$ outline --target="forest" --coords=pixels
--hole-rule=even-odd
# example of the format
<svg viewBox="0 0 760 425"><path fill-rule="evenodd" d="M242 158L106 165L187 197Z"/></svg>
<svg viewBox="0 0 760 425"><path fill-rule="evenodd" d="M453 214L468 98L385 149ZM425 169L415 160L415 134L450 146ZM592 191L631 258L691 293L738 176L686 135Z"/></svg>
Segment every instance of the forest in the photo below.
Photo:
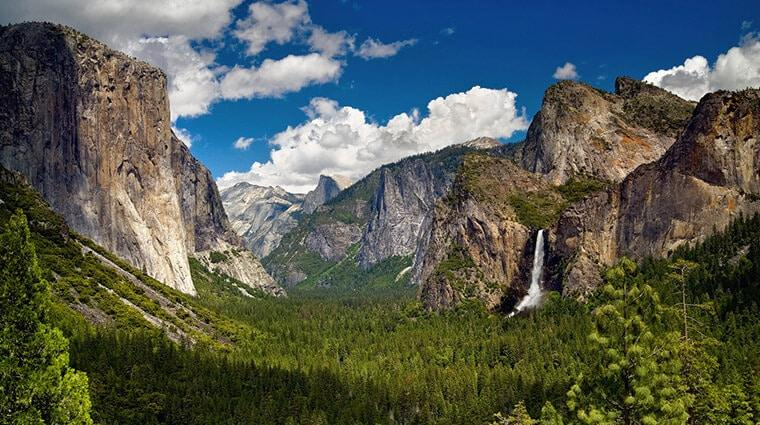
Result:
<svg viewBox="0 0 760 425"><path fill-rule="evenodd" d="M8 333L38 322L37 334L54 347L63 378L46 381L28 374L29 392L76 395L90 412L67 411L57 423L146 424L560 424L703 424L755 424L760 418L760 242L760 216L738 218L728 228L696 246L679 248L667 259L634 262L624 259L607 271L605 285L583 303L552 293L538 310L512 318L487 311L474 301L443 313L425 311L415 297L415 289L402 285L360 291L313 289L293 290L287 298L247 297L193 260L191 264L198 289L197 308L223 320L229 345L199 338L195 343L172 341L163 330L141 326L93 325L72 309L44 277L53 275L44 262L36 260L35 242L41 244L40 234L30 231L22 212L5 218L0 256L18 260L2 262L4 311L25 310L24 315L2 315L3 332ZM51 396L29 399L43 417ZM35 312L12 304L23 290ZM11 343L0 344L1 358L14 358ZM20 409L4 398L0 402L5 411ZM8 361L4 364L2 383L10 380ZM38 340L14 344L33 348ZM29 285L7 284L24 280Z"/></svg>

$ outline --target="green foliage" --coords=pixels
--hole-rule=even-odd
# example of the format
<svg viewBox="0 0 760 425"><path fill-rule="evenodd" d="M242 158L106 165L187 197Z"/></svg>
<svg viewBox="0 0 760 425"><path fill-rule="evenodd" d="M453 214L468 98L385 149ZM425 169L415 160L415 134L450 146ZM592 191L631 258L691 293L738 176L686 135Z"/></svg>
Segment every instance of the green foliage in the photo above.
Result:
<svg viewBox="0 0 760 425"><path fill-rule="evenodd" d="M558 202L555 196L552 196L552 192L519 192L511 194L507 199L510 205L514 210L520 223L531 228L536 229L548 228L555 222L564 208L564 203Z"/></svg>
<svg viewBox="0 0 760 425"><path fill-rule="evenodd" d="M564 210L572 204L581 200L592 193L606 189L609 184L599 179L582 175L573 176L563 185L553 186L520 168L509 160L479 153L467 154L458 171L456 184L445 201L450 205L454 205L469 197L473 198L483 206L497 215L504 215L508 217L514 213L512 218L524 225L534 229L547 228L554 224ZM505 179L505 173L511 176Z"/></svg>
<svg viewBox="0 0 760 425"><path fill-rule="evenodd" d="M585 198L590 194L604 190L609 187L609 183L594 177L578 175L572 177L565 183L556 187L557 190L563 197L568 204L572 204Z"/></svg>
<svg viewBox="0 0 760 425"><path fill-rule="evenodd" d="M218 263L225 262L229 259L228 256L221 252L217 251L211 251L209 255L209 260L213 263Z"/></svg>
<svg viewBox="0 0 760 425"><path fill-rule="evenodd" d="M528 320L510 320L481 311L458 310L443 314L426 314L409 289L351 293L295 292L285 299L229 297L219 304L207 303L252 332L239 340L229 354L200 347L185 350L153 333L129 333L104 330L72 339L74 365L88 371L94 390L95 419L104 423L306 423L317 416L331 424L439 423L443 424L486 423L494 410L524 400L527 408L537 413L547 397L560 398L571 381L567 378L581 372L584 362L571 354L585 352L583 336L589 330L582 306L568 300L556 299ZM152 408L140 400L151 400Z"/></svg>
<svg viewBox="0 0 760 425"><path fill-rule="evenodd" d="M11 217L0 237L0 312L0 413L0 424L35 423L66 424L91 424L87 375L69 368L68 342L59 330L49 325L47 314L51 304L48 284L41 276L25 215L20 213Z"/></svg>
<svg viewBox="0 0 760 425"><path fill-rule="evenodd" d="M561 415L560 415L549 400L544 405L541 410L541 414L539 423L542 425L564 425L564 421Z"/></svg>
<svg viewBox="0 0 760 425"><path fill-rule="evenodd" d="M685 127L692 114L695 107L695 103L681 99L674 95L645 89L636 95L631 96L623 103L623 117L628 121L652 130L660 134L664 134L676 138Z"/></svg>
<svg viewBox="0 0 760 425"><path fill-rule="evenodd" d="M88 373L93 419L99 423L152 424L224 423L437 424L488 423L499 410L524 421L536 417L541 424L577 423L577 414L567 409L567 390L577 382L582 391L572 397L578 409L614 412L598 395L622 396L622 371L631 366L622 359L645 366L634 370L632 416L645 417L657 406L666 408L653 414L657 421L686 407L690 423L751 424L760 418L760 307L760 217L739 218L724 231L697 246L678 249L669 260L647 260L635 271L629 264L610 272L610 287L597 292L586 305L552 294L542 308L524 317L507 318L487 312L478 303L464 303L456 310L435 314L426 312L414 297L414 290L395 280L399 268L409 263L408 257L373 268L378 283L358 291L334 283L332 289L290 291L288 298L273 298L246 288L252 298L240 293L241 282L213 273L191 258L191 272L200 297L190 297L167 288L86 239L73 235L39 198L20 188L3 186L0 223L10 222L9 208L22 207L30 218L31 238L37 248L42 275L54 283L55 303L49 304L47 319L69 335L72 366ZM168 340L169 332L151 327L124 299L184 330L194 339L194 345ZM456 248L438 271L442 275L470 270L471 258ZM359 271L348 263L325 263L319 265L343 282ZM640 337L631 350L621 349L623 328ZM107 313L98 326L89 325L78 311ZM136 278L132 280L106 266L96 253ZM154 305L153 291L175 303L171 307ZM579 197L587 191L580 185L561 196ZM72 378L65 386L83 392L84 384ZM637 293L641 296L628 304L619 299ZM689 318L688 338L684 338L684 316ZM590 333L596 332L595 342L589 343ZM83 245L95 252L82 254ZM524 409L512 408L522 400ZM680 382L673 374L680 369Z"/></svg>
<svg viewBox="0 0 760 425"><path fill-rule="evenodd" d="M297 286L300 290L320 288L320 289L329 288L345 290L389 288L406 286L409 282L409 273L400 276L401 271L411 266L411 256L398 256L390 257L365 270L358 265L357 259L359 248L359 243L350 246L344 258L318 273L311 275Z"/></svg>
<svg viewBox="0 0 760 425"><path fill-rule="evenodd" d="M584 424L684 424L688 418L687 409L688 399L680 376L681 370L680 346L677 333L656 329L657 324L661 322L663 311L657 292L645 282L632 261L624 259L606 273L606 282L601 295L602 303L591 312L595 328L589 338L595 357L602 359L602 363L577 380L568 393L568 406Z"/></svg>
<svg viewBox="0 0 760 425"><path fill-rule="evenodd" d="M520 400L515 406L509 416L505 418L501 413L494 414L496 420L490 424L493 425L533 425L537 423L528 413L524 403Z"/></svg>

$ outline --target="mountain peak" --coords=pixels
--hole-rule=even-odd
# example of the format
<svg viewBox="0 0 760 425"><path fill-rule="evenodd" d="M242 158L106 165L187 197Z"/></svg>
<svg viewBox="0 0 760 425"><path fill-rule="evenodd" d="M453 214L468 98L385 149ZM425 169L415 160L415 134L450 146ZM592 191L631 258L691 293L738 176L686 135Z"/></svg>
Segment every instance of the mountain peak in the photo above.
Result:
<svg viewBox="0 0 760 425"><path fill-rule="evenodd" d="M503 145L497 140L493 138L487 137L480 137L463 143L462 142L461 146L475 149L488 149L497 148Z"/></svg>
<svg viewBox="0 0 760 425"><path fill-rule="evenodd" d="M334 184L338 186L340 190L344 189L352 184L352 180L345 176L337 174L333 175L325 175L320 175L317 187L321 185Z"/></svg>
<svg viewBox="0 0 760 425"><path fill-rule="evenodd" d="M318 183L315 189L307 193L304 198L303 205L303 210L305 214L310 214L315 211L318 207L332 199L345 188L351 184L350 180L344 176L336 175L334 176L320 175Z"/></svg>

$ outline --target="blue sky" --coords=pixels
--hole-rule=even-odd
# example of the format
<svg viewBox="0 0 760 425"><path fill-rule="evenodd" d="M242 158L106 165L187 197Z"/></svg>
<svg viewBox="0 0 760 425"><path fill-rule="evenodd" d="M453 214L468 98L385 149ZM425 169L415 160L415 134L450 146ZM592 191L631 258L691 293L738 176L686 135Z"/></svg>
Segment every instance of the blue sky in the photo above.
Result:
<svg viewBox="0 0 760 425"><path fill-rule="evenodd" d="M616 75L628 75L640 79L659 69L665 73L649 80L680 94L695 97L715 88L736 88L760 83L746 67L760 75L760 43L752 33L760 28L760 1L711 2L707 1L565 2L546 1L508 2L322 0L289 4L302 12L297 23L278 28L286 36L266 42L252 55L252 42L239 34L252 15L251 1L226 0L190 7L183 13L162 9L143 0L132 0L136 7L147 7L142 16L119 10L120 28L107 24L110 11L105 9L101 20L77 12L79 0L31 0L24 10L0 8L7 21L44 18L76 26L126 51L166 68L171 80L198 79L204 84L187 84L182 102L172 95L173 107L207 97L202 110L176 117L175 128L192 139L191 150L218 178L231 171L241 172L222 181L225 185L242 179L302 191L321 173L340 172L356 179L380 163L417 150L437 148L481 131L513 141L522 139L527 122L539 108L544 90L556 81L555 70L569 62L576 70L564 75L612 91ZM224 80L234 67L255 71L265 60L278 61L290 55L301 58L315 54L337 67L311 82L284 91L260 87L280 80L255 81L257 95L232 100ZM515 115L504 121L473 126L460 132L443 130L459 128L456 114L444 112L440 118L419 126L431 100L457 93L467 93L476 86L500 91L481 96L505 106L504 114ZM331 147L352 142L343 140L313 151L306 149L307 137L323 137L342 124L352 123L358 110L370 126L352 127L348 137L366 137L373 149L336 150L334 156L373 156L367 161L330 161ZM334 56L315 50L308 37L318 28L326 33L341 33L354 40L354 47ZM360 47L369 38L384 44L408 41L391 56L360 58ZM171 59L180 48L154 49L134 41L166 36L191 52L180 59ZM282 155L275 164L247 174L253 162L268 163L272 150L303 151L298 155ZM404 131L375 131L371 126L384 127L393 116L405 113ZM737 50L726 58L734 66L718 72L714 62L733 48ZM693 63L683 69L670 69L697 55L705 57L707 64ZM245 150L232 147L239 138L253 139ZM485 109L475 106L468 112L474 121ZM281 134L289 126L302 128L290 134ZM258 4L276 8L280 2ZM206 82L215 92L203 92ZM322 118L317 127L309 121ZM453 105L453 97L443 103ZM186 63L193 58L194 68Z"/></svg>

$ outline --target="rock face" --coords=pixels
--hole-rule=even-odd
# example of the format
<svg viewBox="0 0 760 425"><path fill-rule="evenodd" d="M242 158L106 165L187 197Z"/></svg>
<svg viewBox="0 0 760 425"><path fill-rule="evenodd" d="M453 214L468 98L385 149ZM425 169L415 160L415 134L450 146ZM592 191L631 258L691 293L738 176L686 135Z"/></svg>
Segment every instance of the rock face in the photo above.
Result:
<svg viewBox="0 0 760 425"><path fill-rule="evenodd" d="M526 174L510 162L465 159L451 193L437 206L429 238L418 247L413 278L421 285L420 298L429 309L448 308L467 298L477 298L488 306L508 308L527 282L526 246L532 244L532 230L547 228L547 252L544 287L561 288L564 294L582 298L601 283L601 270L623 256L640 258L665 255L684 243L694 242L727 225L737 214L758 211L758 176L760 152L758 145L758 91L713 94L704 98L694 111L694 105L652 86L625 78L616 80L616 94L607 94L580 83L564 82L550 88L523 144L496 149L494 153L514 159L520 166L541 176ZM602 180L609 182L595 187L578 183L588 177L590 182Z"/></svg>
<svg viewBox="0 0 760 425"><path fill-rule="evenodd" d="M307 193L303 199L302 209L305 214L310 214L316 210L320 206L337 196L340 191L351 185L351 181L347 178L339 175L333 176L329 176L321 175L319 179L317 187L313 190Z"/></svg>
<svg viewBox="0 0 760 425"><path fill-rule="evenodd" d="M701 240L715 229L722 229L740 213L750 214L760 210L760 90L747 90L740 92L719 92L707 95L701 100L687 126L677 141L659 161L640 167L614 188L586 200L565 213L555 226L557 254L572 261L565 272L564 293L583 297L599 278L599 269L623 255L639 258L665 255L680 245Z"/></svg>
<svg viewBox="0 0 760 425"><path fill-rule="evenodd" d="M172 134L172 150L171 164L179 199L183 222L185 227L186 245L192 252L197 252L211 250L221 250L240 245L240 240L232 230L223 206L220 195L210 171L196 159L192 155L187 147Z"/></svg>
<svg viewBox="0 0 760 425"><path fill-rule="evenodd" d="M541 109L534 118L529 128L526 140L514 150L513 155L516 161L529 171L545 174L553 184L562 184L575 175L589 175L608 181L619 182L638 166L659 159L673 142L691 114L694 104L656 87L621 76L616 81L616 94L604 92L582 83L566 81L555 84L546 91Z"/></svg>
<svg viewBox="0 0 760 425"><path fill-rule="evenodd" d="M242 237L246 246L253 251L256 256L262 258L269 254L279 243L282 237L296 226L302 213L302 196L289 193L279 187L264 187L242 182L221 191L221 195L223 204L231 222L233 231Z"/></svg>
<svg viewBox="0 0 760 425"><path fill-rule="evenodd" d="M390 258L413 257L419 243L427 234L433 210L437 201L448 192L454 180L457 168L464 154L480 149L490 149L502 145L493 139L479 139L472 142L472 146L456 145L437 152L410 157L393 164L384 165L342 192L335 198L304 218L302 222L283 238L281 245L264 259L265 266L279 282L286 285L294 285L308 276L323 272L336 262L345 259L350 247L358 245L357 264L365 271Z"/></svg>
<svg viewBox="0 0 760 425"><path fill-rule="evenodd" d="M538 175L525 171L509 160L483 155L472 154L466 156L449 195L438 203L432 223L429 238L422 241L418 249L412 278L420 284L420 298L427 309L443 309L453 307L465 299L478 299L490 309L510 302L504 298L511 297L511 303L527 291L525 272L529 270L535 232L521 221L509 199L519 193L553 193L549 184ZM557 194L555 202L562 202Z"/></svg>
<svg viewBox="0 0 760 425"><path fill-rule="evenodd" d="M379 178L379 184L371 204L369 221L362 237L358 260L360 265L365 269L389 257L412 255L419 241L426 218L434 209L436 200L440 198L449 190L454 173L444 171L435 163L430 163L420 158L408 162L397 168L381 168Z"/></svg>
<svg viewBox="0 0 760 425"><path fill-rule="evenodd" d="M215 185L208 172L172 133L166 89L166 77L160 70L110 49L103 44L69 28L51 24L29 23L0 28L0 102L4 107L0 114L0 164L9 169L21 172L73 229L87 236L162 282L186 293L195 294L187 258L199 251L234 246L238 239L230 231Z"/></svg>

